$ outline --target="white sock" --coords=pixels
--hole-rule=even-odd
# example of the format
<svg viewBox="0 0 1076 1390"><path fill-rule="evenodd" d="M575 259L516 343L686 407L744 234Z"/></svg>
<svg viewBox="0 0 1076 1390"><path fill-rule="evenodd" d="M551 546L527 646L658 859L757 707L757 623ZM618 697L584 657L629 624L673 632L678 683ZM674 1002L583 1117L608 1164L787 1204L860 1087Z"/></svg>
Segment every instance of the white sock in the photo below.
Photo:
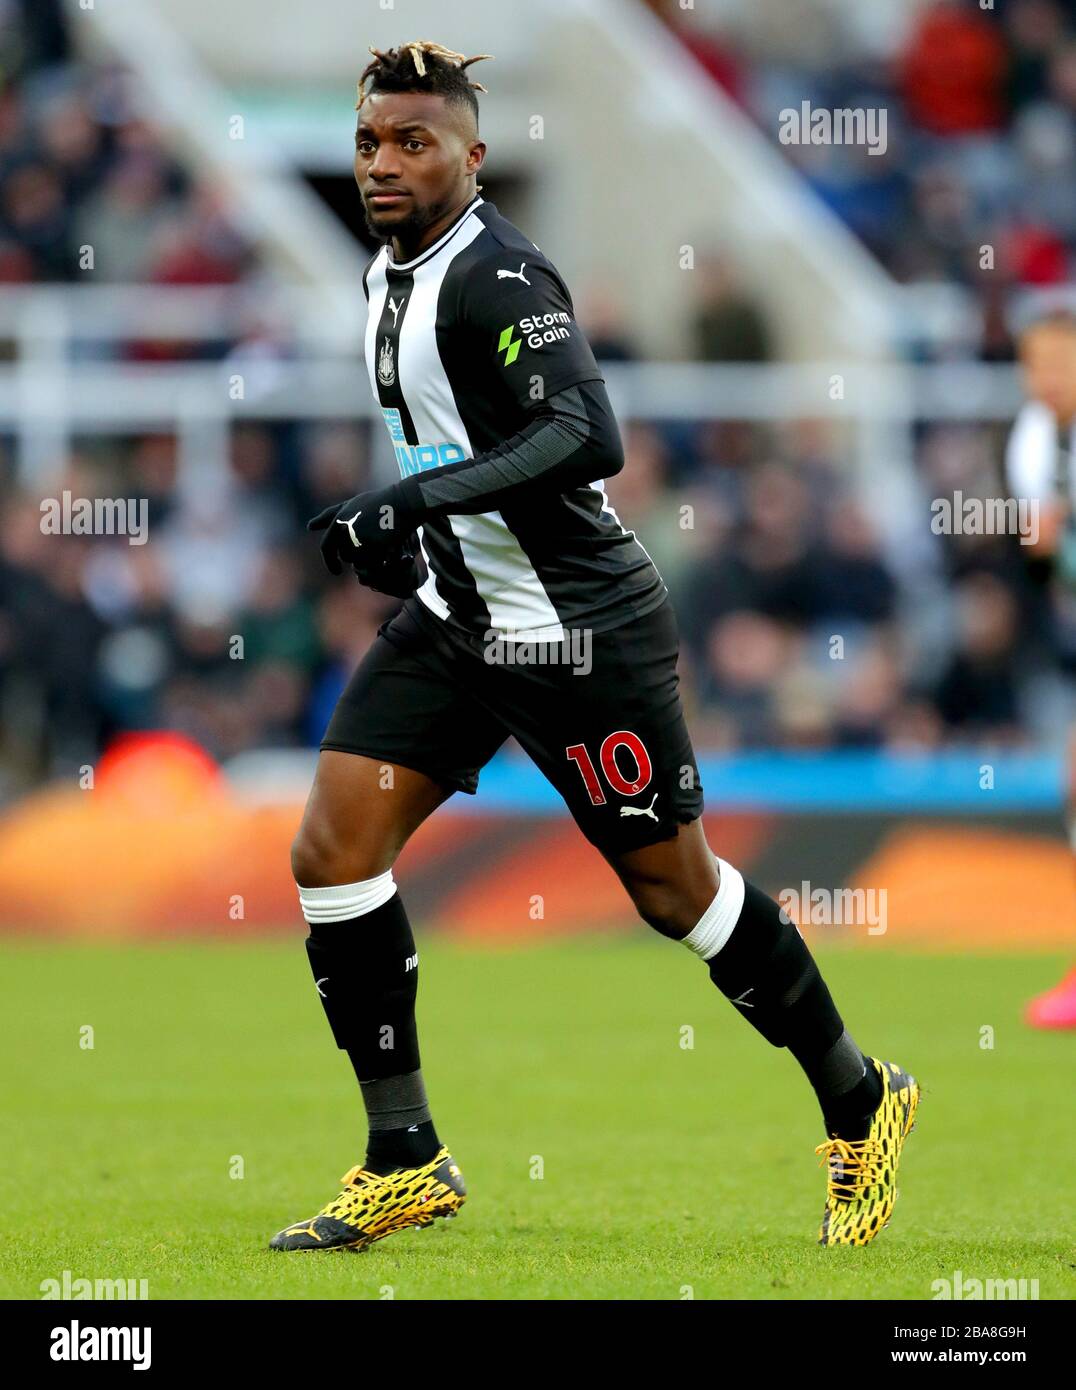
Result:
<svg viewBox="0 0 1076 1390"><path fill-rule="evenodd" d="M372 912L390 898L397 890L391 869L374 878L349 884L324 887L306 887L298 885L299 900L307 923L321 923L343 921Z"/></svg>
<svg viewBox="0 0 1076 1390"><path fill-rule="evenodd" d="M720 880L718 892L695 927L683 940L683 944L704 960L709 960L723 948L741 916L745 895L744 881L740 871L714 855L719 870Z"/></svg>

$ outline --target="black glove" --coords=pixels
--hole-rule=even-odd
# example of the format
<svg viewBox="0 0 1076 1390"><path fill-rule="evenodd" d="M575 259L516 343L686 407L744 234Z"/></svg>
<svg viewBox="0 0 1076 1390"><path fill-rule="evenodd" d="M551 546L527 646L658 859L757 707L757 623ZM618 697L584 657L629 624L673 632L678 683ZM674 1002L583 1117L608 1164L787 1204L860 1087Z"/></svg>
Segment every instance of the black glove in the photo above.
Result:
<svg viewBox="0 0 1076 1390"><path fill-rule="evenodd" d="M409 542L402 547L388 551L378 548L378 553L352 563L352 568L356 576L363 585L377 592L401 599L409 597L418 586L420 575L417 559Z"/></svg>
<svg viewBox="0 0 1076 1390"><path fill-rule="evenodd" d="M410 505L404 483L398 483L388 487L359 494L345 502L327 507L306 524L309 531L324 531L321 543L322 558L331 574L342 574L344 564L360 563L366 568L393 553L398 554L414 530L418 517Z"/></svg>

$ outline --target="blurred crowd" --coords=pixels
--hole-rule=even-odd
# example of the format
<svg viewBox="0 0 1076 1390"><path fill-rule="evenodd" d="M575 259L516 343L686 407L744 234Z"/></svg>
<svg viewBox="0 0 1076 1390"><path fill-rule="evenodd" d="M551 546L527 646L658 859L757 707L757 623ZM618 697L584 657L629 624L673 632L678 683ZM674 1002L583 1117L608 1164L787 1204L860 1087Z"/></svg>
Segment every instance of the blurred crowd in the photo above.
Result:
<svg viewBox="0 0 1076 1390"><path fill-rule="evenodd" d="M702 6L681 6L677 0L646 0L682 40L716 83L751 117L826 204L849 225L899 283L946 286L958 305L952 342L915 342L914 324L909 337L923 355L942 352L1004 362L1014 355L1009 300L1019 288L1065 285L1072 279L1076 249L1076 0L1011 0L984 6L977 0L927 0L918 6L895 6L879 26L878 7L841 0L801 8L782 33L755 34L752 44L732 40ZM800 111L804 102L814 111L882 110L887 118L884 154L872 153L868 144L780 143L781 112ZM723 359L727 351L710 352L704 327L697 334L697 355Z"/></svg>
<svg viewBox="0 0 1076 1390"><path fill-rule="evenodd" d="M934 569L930 603L847 489L838 440L822 422L792 422L775 431L751 425L657 426L625 420L626 467L607 489L622 522L636 530L671 588L682 632L684 694L699 745L725 749L772 747L930 748L946 743L1018 745L1060 735L1076 666L1076 631L1063 640L1049 602L1049 574L1037 575L1014 537L931 535L929 498L963 488L969 496L990 492L998 451L973 429L926 437L924 465L936 478L923 492L920 566ZM304 520L370 478L370 435L363 424L248 425L233 429L227 492L206 498L185 491L178 477L175 439L165 435L85 446L59 485L73 496L148 498L148 539L43 534L39 500L9 491L0 516L0 701L4 768L19 781L82 765L118 731L160 727L187 732L220 759L255 747L316 745L347 677L395 605L352 580L327 577Z"/></svg>
<svg viewBox="0 0 1076 1390"><path fill-rule="evenodd" d="M920 544L909 552L877 529L848 487L849 442L837 424L640 423L622 416L628 466L608 487L612 504L652 554L675 599L682 634L684 691L698 742L715 748L932 747L945 743L1018 744L1059 736L1076 676L1076 634L1048 566L1034 563L1013 537L932 535L930 498L1003 492L1004 431L977 425L929 426L915 435L921 494ZM395 604L350 581L327 578L304 520L375 477L374 444L364 424L249 421L231 428L227 476L211 496L188 485L171 434L80 440L54 495L147 499L148 538L43 534L39 499L15 489L12 441L0 431L0 791L87 763L118 731L164 727L189 733L220 759L260 746L315 746L346 678ZM889 104L892 158L877 161L852 147L783 147L897 278L951 282L979 302L982 334L974 355L1003 361L1014 353L1005 297L1014 287L1064 282L1076 243L1074 0L1011 0L995 14L955 2L924 7L888 63L839 56L806 72L725 51L718 36L684 34L715 79L772 131L779 106ZM72 62L55 0L0 0L0 286L76 278L84 247L95 248L95 279L184 284L237 283L259 273L253 253L229 222L220 197L170 157L122 72ZM701 360L766 361L777 355L762 306L741 288L726 257L713 257L690 341ZM614 364L637 356L612 300L581 293L583 323L600 359ZM990 280L976 270L985 217L995 232L1001 273ZM200 345L189 350L223 357L237 345Z"/></svg>
<svg viewBox="0 0 1076 1390"><path fill-rule="evenodd" d="M999 464L1004 438L980 427L927 430L920 438L922 479L915 524L901 540L883 534L848 488L838 431L825 422L791 421L778 427L715 423L688 432L633 422L626 429L628 465L608 489L620 518L637 532L658 565L676 602L684 656L685 686L698 736L711 746L729 749L775 746L911 749L963 743L1017 746L1060 739L1072 714L1076 635L1071 594L1059 588L1051 561L1025 549L1014 535L933 534L931 505L934 498L995 496L1005 491Z"/></svg>
<svg viewBox="0 0 1076 1390"><path fill-rule="evenodd" d="M149 507L144 545L124 536L43 535L38 500L9 493L0 518L0 700L4 701L7 756L24 773L78 765L119 731L162 727L186 732L219 758L258 746L294 746L318 741L345 676L372 639L391 602L355 582L330 582L303 523L315 511L351 492L365 471L366 432L349 424L312 427L248 425L233 431L227 487L209 496L184 490L178 478L175 438L149 435L117 448L112 441L78 455L55 495L146 498Z"/></svg>
<svg viewBox="0 0 1076 1390"><path fill-rule="evenodd" d="M73 62L60 0L0 0L0 285L88 279L100 285L131 281L167 285L233 284L251 268L251 250L228 219L221 190L196 180L170 153L144 113L144 101L122 68Z"/></svg>

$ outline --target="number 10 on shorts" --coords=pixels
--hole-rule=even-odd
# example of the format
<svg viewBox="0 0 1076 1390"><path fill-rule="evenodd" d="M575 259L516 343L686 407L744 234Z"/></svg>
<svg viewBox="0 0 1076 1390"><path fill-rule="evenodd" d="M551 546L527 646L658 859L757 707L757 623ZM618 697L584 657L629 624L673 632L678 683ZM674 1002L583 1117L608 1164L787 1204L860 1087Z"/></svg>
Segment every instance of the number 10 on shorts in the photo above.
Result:
<svg viewBox="0 0 1076 1390"><path fill-rule="evenodd" d="M652 763L644 744L636 734L630 731L617 731L607 736L602 743L599 753L599 763L607 781L614 791L623 796L635 796L648 785L652 776ZM595 766L584 744L576 744L566 748L566 757L577 764L592 805L606 805L606 798ZM624 776L617 764L615 754L620 747L627 749L635 763L635 775L633 779Z"/></svg>

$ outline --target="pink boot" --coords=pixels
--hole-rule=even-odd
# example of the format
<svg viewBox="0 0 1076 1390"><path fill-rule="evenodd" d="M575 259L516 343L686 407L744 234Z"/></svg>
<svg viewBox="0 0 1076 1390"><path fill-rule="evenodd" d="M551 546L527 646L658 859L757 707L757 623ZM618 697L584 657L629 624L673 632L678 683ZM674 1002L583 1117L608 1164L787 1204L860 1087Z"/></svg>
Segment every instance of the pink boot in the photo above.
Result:
<svg viewBox="0 0 1076 1390"><path fill-rule="evenodd" d="M1025 1021L1031 1026L1044 1029L1076 1029L1076 968L1072 968L1057 986L1031 1000L1025 1010Z"/></svg>

